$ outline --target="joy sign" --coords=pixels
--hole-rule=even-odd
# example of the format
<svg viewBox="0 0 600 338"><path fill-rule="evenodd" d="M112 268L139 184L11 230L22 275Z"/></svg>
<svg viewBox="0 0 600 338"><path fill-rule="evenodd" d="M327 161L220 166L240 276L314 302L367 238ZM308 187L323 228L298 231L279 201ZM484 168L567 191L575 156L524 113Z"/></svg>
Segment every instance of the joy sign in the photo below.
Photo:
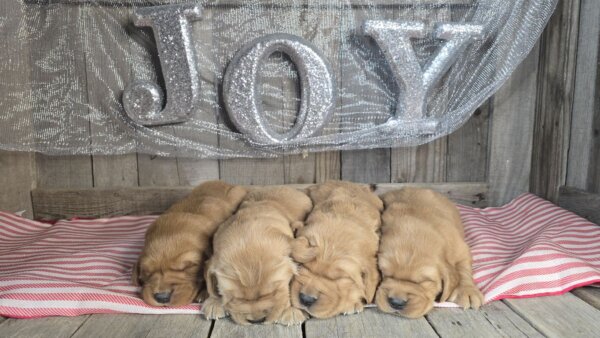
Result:
<svg viewBox="0 0 600 338"><path fill-rule="evenodd" d="M223 82L223 97L226 109L234 125L255 145L268 145L295 144L318 133L330 118L335 104L336 92L336 81L328 61L315 46L301 37L289 34L277 33L259 37L240 48L227 67ZM377 130L386 133L413 128L415 133L434 134L438 125L436 117L427 117L427 96L472 41L483 39L483 25L443 22L434 24L433 32L429 32L424 22L406 21L367 20L363 22L361 33L372 38L384 54L398 87L396 113ZM133 20L136 26L152 27L156 39L166 92L151 82L133 82L124 90L123 105L129 118L141 125L152 126L185 122L199 109L198 102L200 89L195 53L192 45L191 22L202 19L201 6L192 4L146 7L136 9ZM259 86L259 72L266 59L276 51L288 55L297 68L301 91L299 111L294 126L286 133L277 133L266 123L261 110ZM421 66L410 39L422 38L431 33L434 38L445 41L425 65Z"/></svg>

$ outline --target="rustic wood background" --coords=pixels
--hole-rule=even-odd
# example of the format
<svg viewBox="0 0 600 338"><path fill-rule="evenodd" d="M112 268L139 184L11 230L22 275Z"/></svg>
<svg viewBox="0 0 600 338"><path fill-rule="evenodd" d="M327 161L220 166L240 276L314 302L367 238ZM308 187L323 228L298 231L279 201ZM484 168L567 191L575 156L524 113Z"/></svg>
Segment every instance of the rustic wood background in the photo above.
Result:
<svg viewBox="0 0 600 338"><path fill-rule="evenodd" d="M600 80L598 76L600 23L600 2L596 0L560 0L555 13L538 44L501 89L475 112L467 124L451 135L420 147L331 152L288 156L272 159L204 160L182 158L165 158L140 154L113 156L47 156L39 154L0 151L0 209L15 212L23 210L26 216L32 216L30 191L35 188L60 188L64 189L181 186L195 185L205 180L220 178L232 183L247 184L303 184L321 182L327 179L340 179L370 183L443 182L487 182L489 186L488 204L495 205L504 203L523 192L530 191L552 200L557 200L559 186L566 185L592 192L600 192ZM76 19L87 12L113 10L108 7L70 6L63 9L62 17L72 34L83 35L81 40L93 46L94 40L110 35L113 39L102 43L115 43L115 52L137 49L122 29L108 32L106 27L96 27L102 34L83 26L94 23ZM40 38L18 55L10 55L20 61L8 64L9 77L0 79L0 104L16 98L6 96L3 86L25 86L45 80L28 63L30 53L49 47L50 39ZM69 61L75 70L72 75L87 85L80 95L91 103L98 102L105 96L100 85L84 77L92 54L84 55L82 47L73 42L74 55ZM22 9L19 1L1 1L0 13L19 13ZM0 48L19 42L17 35L0 38ZM293 93L295 84L282 81L281 88ZM122 78L109 80L128 82L131 74L123 74ZM384 8L393 18L399 9ZM339 82L344 82L343 71L337 68ZM116 17L125 24L128 16L123 14ZM440 18L449 17L451 13L439 12ZM296 109L284 103L283 109ZM210 14L202 20L211 20ZM123 7L115 10L122 14Z"/></svg>

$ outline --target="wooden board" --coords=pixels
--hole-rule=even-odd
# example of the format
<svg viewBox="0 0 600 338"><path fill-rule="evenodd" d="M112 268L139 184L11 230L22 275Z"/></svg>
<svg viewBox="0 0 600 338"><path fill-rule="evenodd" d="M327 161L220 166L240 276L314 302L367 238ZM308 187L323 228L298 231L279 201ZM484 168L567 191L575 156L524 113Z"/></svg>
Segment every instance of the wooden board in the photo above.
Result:
<svg viewBox="0 0 600 338"><path fill-rule="evenodd" d="M577 42L579 23L579 0L565 0L559 2L540 40L541 51L539 60L537 102L534 129L534 135L531 167L530 186L530 191L542 197L554 202L558 199L558 190L565 182L568 145L574 90L574 85Z"/></svg>
<svg viewBox="0 0 600 338"><path fill-rule="evenodd" d="M584 287L578 288L570 291L575 295L589 304L600 310L600 288L596 287Z"/></svg>
<svg viewBox="0 0 600 338"><path fill-rule="evenodd" d="M306 337L315 338L323 338L336 337L340 338L361 337L400 337L411 336L416 334L420 337L437 337L435 332L424 318L418 319L407 319L383 313L375 309L366 309L363 313L355 315L339 316L329 319L311 319L304 324L305 327Z"/></svg>
<svg viewBox="0 0 600 338"><path fill-rule="evenodd" d="M569 293L558 296L533 298L523 299L513 299L505 301L510 308L526 320L541 333L550 337L596 337L600 331L600 311L595 308L584 301Z"/></svg>
<svg viewBox="0 0 600 338"><path fill-rule="evenodd" d="M433 310L427 315L427 319L433 327L438 335L442 337L518 337L544 337L539 332L502 302L497 301L486 305L478 310L453 308L437 308Z"/></svg>
<svg viewBox="0 0 600 338"><path fill-rule="evenodd" d="M596 102L600 88L597 87L598 66L600 43L600 19L600 1L594 0L580 0L579 25L573 104L571 118L571 125L567 166L566 185L584 190L589 187L591 175L595 167L592 167L593 123Z"/></svg>
<svg viewBox="0 0 600 338"><path fill-rule="evenodd" d="M23 216L31 218L33 215L30 192L35 183L35 167L34 154L30 153L14 152L0 151L0 187L2 187L2 192L0 195L0 210L14 213L24 211Z"/></svg>
<svg viewBox="0 0 600 338"><path fill-rule="evenodd" d="M195 114L195 118L213 123L217 122L216 112L211 99L217 95L216 78L214 71L214 56L211 52L213 41L213 22L212 17L215 10L209 9L202 9L202 19L195 22L192 26L192 33L196 55L197 62L196 62L200 87L200 98L199 107ZM219 160L188 158L179 157L177 160L177 173L179 180L179 185L196 185L204 181L219 178ZM191 133L198 133L193 131L185 131L178 130L175 136L182 137L190 136L194 139L199 139L205 144L212 146L218 146L218 136L213 134L205 133L199 135L188 135Z"/></svg>
<svg viewBox="0 0 600 338"><path fill-rule="evenodd" d="M25 14L40 18L38 23L44 32L31 41L30 50L30 80L36 95L33 99L34 113L43 113L47 111L48 102L52 102L52 109L64 112L64 120L59 123L69 123L71 132L77 130L81 133L75 141L77 146L86 147L89 141L86 137L90 135L89 120L86 114L76 113L87 109L87 88L85 76L86 68L83 44L82 16L85 10L77 5L63 8L55 6L42 9L31 9L32 13ZM93 185L91 156L86 155L74 156L49 156L36 153L37 186L44 187L89 187ZM47 50L55 50L54 56L60 59L48 61L57 63L57 68L51 72L35 64L48 55ZM71 39L61 39L59 34L64 34L66 30ZM33 124L36 133L45 126ZM56 93L54 88L61 88L62 92Z"/></svg>
<svg viewBox="0 0 600 338"><path fill-rule="evenodd" d="M536 45L525 60L517 68L512 75L497 92L494 97L489 146L488 182L490 183L490 203L494 206L503 205L522 193L529 191L530 181L533 132L537 82L537 72L539 52L539 45Z"/></svg>
<svg viewBox="0 0 600 338"><path fill-rule="evenodd" d="M79 338L95 337L100 334L104 337L124 337L145 337L149 338L154 337L193 337L204 338L209 337L209 333L212 323L203 319L200 315L150 315L128 314L109 315L101 314L94 314L82 325L72 337Z"/></svg>
<svg viewBox="0 0 600 338"><path fill-rule="evenodd" d="M447 182L479 182L487 180L488 148L488 135L491 118L493 99L490 99L476 110L467 122L457 130L448 136L448 142L446 178Z"/></svg>
<svg viewBox="0 0 600 338"><path fill-rule="evenodd" d="M106 217L120 215L133 215L156 214L163 212L176 201L188 194L192 187L141 187L133 188L127 188L83 189L79 190L65 189L36 189L31 192L35 218L48 219L55 219L77 217ZM397 184L385 183L376 185L375 192L379 194L406 186L424 187L433 189L447 196L458 203L477 207L481 207L487 204L488 185L484 183L453 183L431 184ZM287 185L296 188L302 189L310 185Z"/></svg>
<svg viewBox="0 0 600 338"><path fill-rule="evenodd" d="M19 128L23 134L29 131L29 135L19 135L19 137L27 138L31 141L33 137L32 133L33 129L30 119L22 119L26 116L31 116L31 108L30 103L25 101L21 95L15 95L15 91L23 91L22 96L31 89L28 76L29 68L29 47L27 43L22 42L18 34L6 34L0 41L0 50L2 50L4 60L1 67L0 88L0 111L4 114L11 112L16 106L20 106L19 115L19 121L23 121L26 125ZM14 152L0 150L0 186L2 190L0 197L0 210L11 212L25 211L24 216L29 218L33 215L29 191L35 184L35 158L32 153ZM23 19L22 3L15 1L1 1L0 6L0 13L11 13L11 15L2 15L3 27L12 27L20 25ZM2 123L9 123L5 119Z"/></svg>
<svg viewBox="0 0 600 338"><path fill-rule="evenodd" d="M8 319L0 323L0 335L4 338L21 338L25 337L30 338L63 337L71 337L78 329L89 317L88 314L83 316L71 317L51 317L36 319Z"/></svg>
<svg viewBox="0 0 600 338"><path fill-rule="evenodd" d="M128 136L128 127L118 119L114 117L116 112L122 112L121 98L124 87L132 81L132 73L128 58L129 46L129 38L125 28L130 21L129 13L121 8L91 7L83 7L83 24L84 50L86 58L86 93L90 107L87 111L90 115L90 127L92 146L105 147L107 143L118 147L124 147L133 142ZM94 186L101 187L138 186L137 159L135 153L131 154L110 156L92 155L92 163Z"/></svg>
<svg viewBox="0 0 600 338"><path fill-rule="evenodd" d="M443 182L447 180L448 141L448 137L444 136L426 144L414 147L408 147L392 148L390 158L391 178L391 182L395 183L416 182ZM449 7L442 6L424 11L417 6L413 7L403 8L397 8L397 16L401 17L405 14L407 18L422 19L428 22L435 20L443 22L450 21L452 13ZM462 139L461 133L458 133L455 138ZM464 156L460 152L454 156Z"/></svg>
<svg viewBox="0 0 600 338"><path fill-rule="evenodd" d="M424 318L411 320L379 312L377 309L370 308L364 311L360 314L343 316L339 316L329 319L311 319L304 324L306 337L315 338L327 338L332 337L343 338L384 337L401 337L418 335L420 337L437 337L436 333Z"/></svg>
<svg viewBox="0 0 600 338"><path fill-rule="evenodd" d="M582 190L570 187L561 187L558 201L558 205L579 215L597 224L600 224L600 194L589 193Z"/></svg>
<svg viewBox="0 0 600 338"><path fill-rule="evenodd" d="M294 326L270 325L246 325L244 326L233 323L228 317L224 319L216 320L210 336L212 338L232 338L230 337L241 338L247 337L256 338L260 337L263 338L303 338L302 327L299 325Z"/></svg>

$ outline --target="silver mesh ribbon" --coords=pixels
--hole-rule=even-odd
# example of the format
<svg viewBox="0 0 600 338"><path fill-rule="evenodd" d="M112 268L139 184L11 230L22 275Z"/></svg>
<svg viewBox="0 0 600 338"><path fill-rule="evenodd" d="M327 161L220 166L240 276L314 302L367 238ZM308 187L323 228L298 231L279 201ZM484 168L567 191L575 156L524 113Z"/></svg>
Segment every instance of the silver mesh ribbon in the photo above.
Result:
<svg viewBox="0 0 600 338"><path fill-rule="evenodd" d="M48 154L119 154L136 152L160 155L206 158L266 157L310 151L361 149L420 145L449 134L466 122L474 110L496 91L531 50L554 9L557 0L228 0L206 1L99 0L9 0L0 5L0 131L0 149L42 152ZM172 10L160 12L151 7L168 5ZM244 62L256 69L240 67ZM258 59L248 59L254 51Z"/></svg>

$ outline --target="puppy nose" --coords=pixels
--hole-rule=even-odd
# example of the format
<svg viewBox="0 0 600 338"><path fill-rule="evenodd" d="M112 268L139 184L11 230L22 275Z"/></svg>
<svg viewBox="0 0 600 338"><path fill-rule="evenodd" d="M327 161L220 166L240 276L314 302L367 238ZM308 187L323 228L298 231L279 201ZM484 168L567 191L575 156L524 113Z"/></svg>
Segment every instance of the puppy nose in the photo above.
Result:
<svg viewBox="0 0 600 338"><path fill-rule="evenodd" d="M248 322L254 324L259 324L265 322L266 318L267 317L262 317L264 318L256 319L252 320L248 319Z"/></svg>
<svg viewBox="0 0 600 338"><path fill-rule="evenodd" d="M402 299L394 298L391 297L387 299L391 307L396 310L402 310L406 305L407 301Z"/></svg>
<svg viewBox="0 0 600 338"><path fill-rule="evenodd" d="M169 302L171 297L171 292L161 292L159 293L155 293L153 296L155 300L159 303L164 304Z"/></svg>
<svg viewBox="0 0 600 338"><path fill-rule="evenodd" d="M301 293L300 292L299 297L300 303L305 306L309 307L315 303L317 299L317 298L312 296Z"/></svg>

